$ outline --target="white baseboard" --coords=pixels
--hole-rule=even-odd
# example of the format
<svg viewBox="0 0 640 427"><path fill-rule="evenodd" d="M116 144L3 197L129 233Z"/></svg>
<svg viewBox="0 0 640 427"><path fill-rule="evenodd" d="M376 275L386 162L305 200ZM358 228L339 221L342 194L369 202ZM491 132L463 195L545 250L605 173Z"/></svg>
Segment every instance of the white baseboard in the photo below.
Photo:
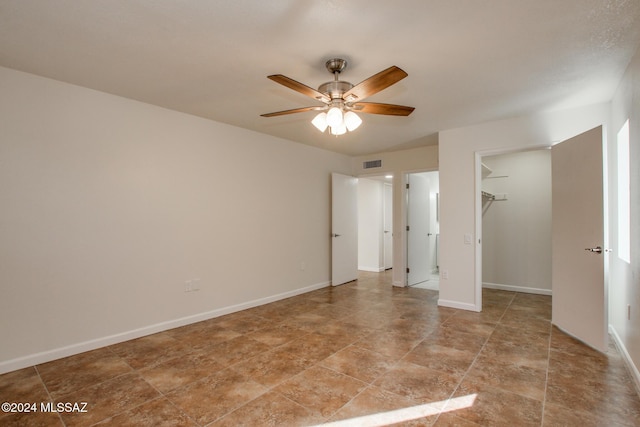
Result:
<svg viewBox="0 0 640 427"><path fill-rule="evenodd" d="M502 290L509 291L527 293L534 294L547 295L552 296L552 290L548 289L536 288L508 285L491 283L487 282L483 282L483 288Z"/></svg>
<svg viewBox="0 0 640 427"><path fill-rule="evenodd" d="M385 271L385 269L383 266L382 268L378 267L372 267L362 266L358 266L358 270L364 271L371 272L379 273Z"/></svg>
<svg viewBox="0 0 640 427"><path fill-rule="evenodd" d="M438 306L440 306L452 308L465 310L469 311L480 312L480 310L473 304L463 303L456 301L446 300L442 299L438 299Z"/></svg>
<svg viewBox="0 0 640 427"><path fill-rule="evenodd" d="M614 340L615 344L620 352L623 358L631 376L635 386L637 392L640 396L640 372L634 363L623 342L621 338L613 326L609 324L609 331Z"/></svg>
<svg viewBox="0 0 640 427"><path fill-rule="evenodd" d="M137 338L217 317L299 295L329 286L331 282L324 282L302 288L238 304L163 322L132 330L108 336L82 342L5 361L0 362L0 374L52 361L58 359Z"/></svg>

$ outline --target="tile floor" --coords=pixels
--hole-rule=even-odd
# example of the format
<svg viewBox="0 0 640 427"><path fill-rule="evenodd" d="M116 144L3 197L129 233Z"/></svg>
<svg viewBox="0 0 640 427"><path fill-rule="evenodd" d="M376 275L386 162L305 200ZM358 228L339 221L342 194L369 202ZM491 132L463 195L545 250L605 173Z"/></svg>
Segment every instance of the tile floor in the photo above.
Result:
<svg viewBox="0 0 640 427"><path fill-rule="evenodd" d="M640 425L640 402L621 358L613 345L605 356L581 344L550 325L551 301L549 297L485 289L482 314L437 307L437 291L390 287L390 272L380 274L362 273L358 281L335 288L326 288L297 297L9 373L0 376L0 402L87 402L87 412L0 414L0 425L115 426L308 426L326 424L336 426L376 426L381 425L434 426L636 426Z"/></svg>

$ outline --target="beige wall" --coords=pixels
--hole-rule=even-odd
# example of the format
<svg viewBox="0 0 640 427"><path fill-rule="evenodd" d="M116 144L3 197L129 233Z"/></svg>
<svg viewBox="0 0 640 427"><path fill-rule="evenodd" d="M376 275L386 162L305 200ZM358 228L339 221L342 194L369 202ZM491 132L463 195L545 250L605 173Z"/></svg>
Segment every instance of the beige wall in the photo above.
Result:
<svg viewBox="0 0 640 427"><path fill-rule="evenodd" d="M612 118L608 135L609 139L608 161L609 169L610 245L615 250L610 257L610 275L609 289L610 301L609 310L610 330L633 364L630 366L635 376L636 382L640 387L640 374L637 369L640 365L640 169L640 98L640 52L637 52L630 64L612 102ZM630 166L631 180L630 184L631 200L631 264L627 263L618 258L615 251L618 243L616 174L617 164L616 135L627 119L629 120L630 144ZM628 305L631 310L631 318L628 317Z"/></svg>
<svg viewBox="0 0 640 427"><path fill-rule="evenodd" d="M492 155L513 151L550 146L608 121L610 108L607 103L572 110L560 111L510 119L441 132L439 137L440 203L440 271L442 276L447 271L449 278L440 280L440 304L475 311L481 307L480 263L476 225L480 223L480 210L476 210L476 196L480 187L480 172L475 169L479 166L479 155ZM471 234L470 244L465 243L465 234Z"/></svg>
<svg viewBox="0 0 640 427"><path fill-rule="evenodd" d="M0 212L0 372L79 352L326 285L330 279L330 172L351 173L351 161L349 157L71 85L0 67L0 199L3 203ZM198 292L184 292L185 280L200 279Z"/></svg>

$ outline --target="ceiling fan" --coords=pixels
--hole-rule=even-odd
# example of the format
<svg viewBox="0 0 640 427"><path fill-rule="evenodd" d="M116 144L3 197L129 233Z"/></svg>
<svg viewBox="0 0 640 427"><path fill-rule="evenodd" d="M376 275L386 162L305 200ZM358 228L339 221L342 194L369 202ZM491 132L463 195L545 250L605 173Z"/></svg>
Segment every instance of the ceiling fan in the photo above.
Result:
<svg viewBox="0 0 640 427"><path fill-rule="evenodd" d="M267 76L271 80L321 102L326 105L305 107L264 114L261 117L272 117L309 111L322 111L311 122L323 133L329 126L333 135L340 135L356 129L363 121L354 113L359 112L373 114L401 116L407 116L413 112L414 108L400 105L369 102L362 102L362 100L373 95L405 78L408 74L397 66L392 66L368 78L355 86L348 82L339 80L339 75L347 66L346 60L338 58L327 60L325 65L328 71L334 75L334 80L321 84L317 90L303 84L281 74Z"/></svg>

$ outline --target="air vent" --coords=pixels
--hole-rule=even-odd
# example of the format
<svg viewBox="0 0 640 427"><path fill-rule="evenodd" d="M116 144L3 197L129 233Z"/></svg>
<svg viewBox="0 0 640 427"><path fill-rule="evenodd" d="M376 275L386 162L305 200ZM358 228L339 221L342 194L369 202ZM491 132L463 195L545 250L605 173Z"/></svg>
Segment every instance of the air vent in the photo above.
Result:
<svg viewBox="0 0 640 427"><path fill-rule="evenodd" d="M382 167L382 160L370 160L372 161L367 161L363 162L363 169L378 168Z"/></svg>

